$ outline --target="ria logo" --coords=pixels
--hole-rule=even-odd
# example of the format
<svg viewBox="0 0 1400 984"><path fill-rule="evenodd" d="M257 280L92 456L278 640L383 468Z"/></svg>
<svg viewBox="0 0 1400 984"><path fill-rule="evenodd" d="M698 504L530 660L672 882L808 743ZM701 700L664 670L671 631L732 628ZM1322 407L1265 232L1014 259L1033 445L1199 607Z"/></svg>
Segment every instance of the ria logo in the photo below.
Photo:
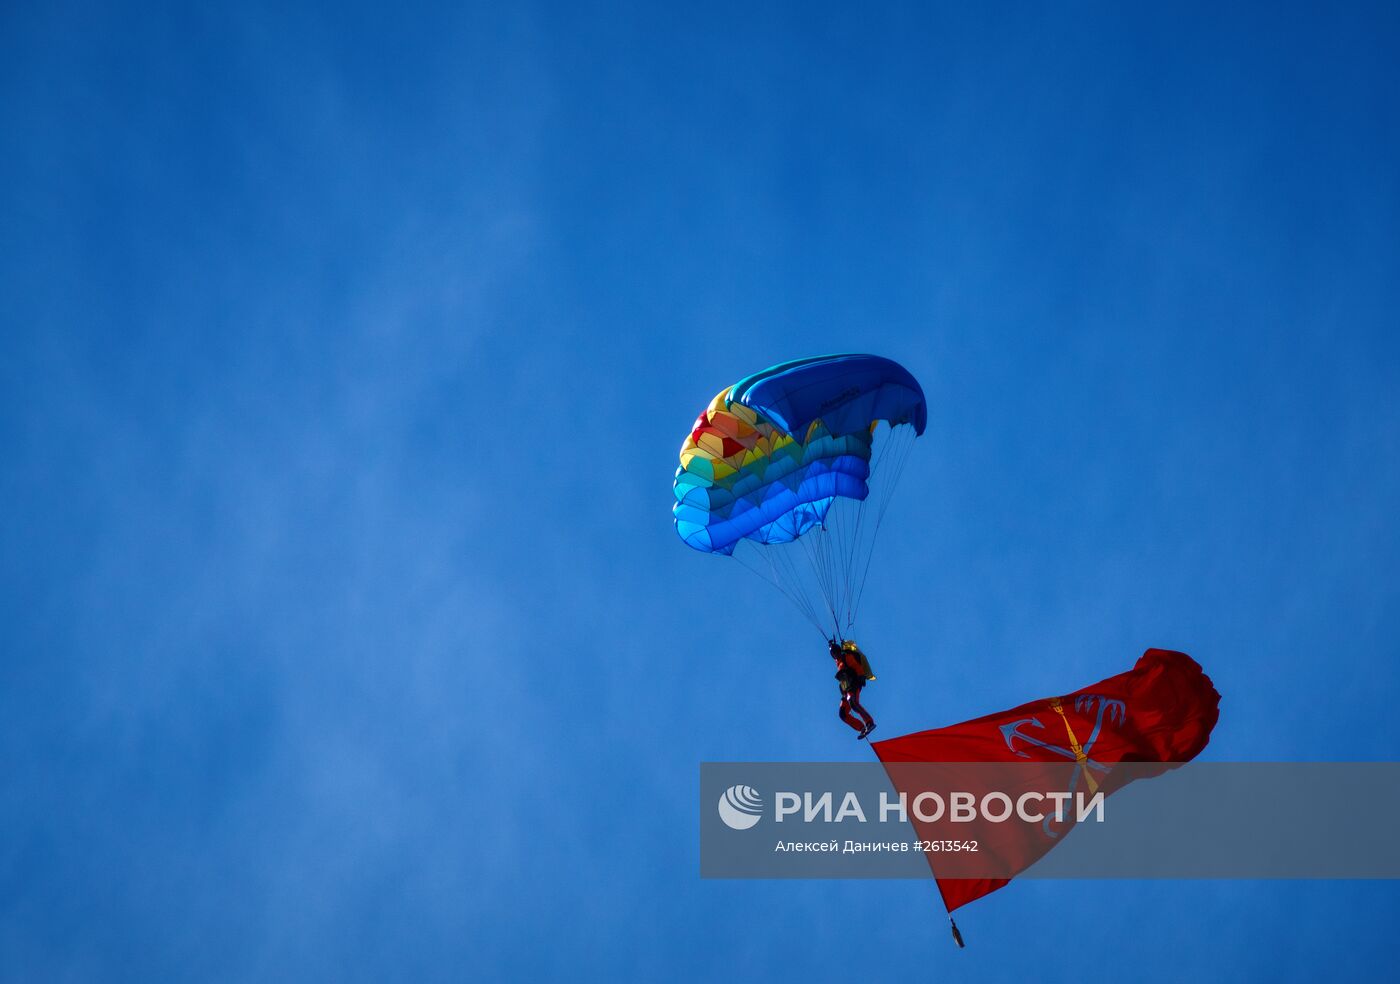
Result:
<svg viewBox="0 0 1400 984"><path fill-rule="evenodd" d="M729 828L736 830L746 830L756 825L761 817L763 802L760 794L752 787L745 785L735 785L728 788L721 796L718 802L718 812L721 819Z"/></svg>

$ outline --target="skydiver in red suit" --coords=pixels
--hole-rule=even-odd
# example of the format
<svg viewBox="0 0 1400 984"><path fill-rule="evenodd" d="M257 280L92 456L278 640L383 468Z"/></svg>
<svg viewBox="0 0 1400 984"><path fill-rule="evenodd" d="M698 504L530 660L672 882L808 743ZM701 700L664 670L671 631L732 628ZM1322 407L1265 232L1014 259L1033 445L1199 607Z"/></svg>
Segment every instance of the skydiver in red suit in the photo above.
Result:
<svg viewBox="0 0 1400 984"><path fill-rule="evenodd" d="M829 642L829 652L836 665L836 677L842 694L839 712L841 720L858 732L858 739L865 739L875 729L875 721L860 703L860 694L868 679L875 678L869 672L869 665L853 641L842 642L832 638ZM857 714L861 721L856 721Z"/></svg>

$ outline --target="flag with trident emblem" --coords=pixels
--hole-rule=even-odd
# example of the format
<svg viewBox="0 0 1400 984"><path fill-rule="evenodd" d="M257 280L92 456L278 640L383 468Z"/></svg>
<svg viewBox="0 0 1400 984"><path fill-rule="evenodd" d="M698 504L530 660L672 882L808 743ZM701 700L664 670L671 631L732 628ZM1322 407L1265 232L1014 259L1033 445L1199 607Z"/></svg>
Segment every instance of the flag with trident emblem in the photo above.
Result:
<svg viewBox="0 0 1400 984"><path fill-rule="evenodd" d="M1161 770L1149 770L1146 775L1158 774L1194 758L1206 745L1218 717L1219 695L1199 664L1183 653L1149 648L1131 670L1066 695L1035 700L1012 709L955 725L876 742L873 746L897 791L912 800L929 787L929 772L921 763L1045 763L1045 769L1015 769L1018 782L1040 781L1050 775L1064 792L1110 793L1130 780L1112 768L1119 763L1162 763ZM1005 885L1011 876L1024 870L1050 850L1075 822L1073 816L1061 819L1050 813L1031 822L990 824L982 828L979 858L928 853L928 859L948 913ZM912 815L911 819L922 840L934 841L948 836L947 827ZM965 863L987 864L998 863L997 877L949 877L959 872L976 871ZM1133 768L1133 778L1145 777L1141 768ZM973 773L964 768L962 779Z"/></svg>

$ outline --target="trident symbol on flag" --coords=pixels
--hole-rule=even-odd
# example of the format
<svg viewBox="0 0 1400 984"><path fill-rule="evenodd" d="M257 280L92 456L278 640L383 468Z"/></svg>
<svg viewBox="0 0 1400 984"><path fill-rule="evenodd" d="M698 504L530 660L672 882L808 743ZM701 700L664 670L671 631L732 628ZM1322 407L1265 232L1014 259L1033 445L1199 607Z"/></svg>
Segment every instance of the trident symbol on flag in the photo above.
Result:
<svg viewBox="0 0 1400 984"><path fill-rule="evenodd" d="M1109 767L1091 758L1089 753L1100 735L1106 716L1113 725L1121 725L1125 719L1126 709L1123 701L1095 695L1081 695L1075 699L1075 711L1085 715L1097 705L1097 712L1094 725L1087 741L1081 746L1065 713L1059 698L1051 698L1046 702L1063 723L1069 747L1063 747L1044 740L1024 731L1026 727L1045 729L1038 716L1021 719L999 727L1009 751L1020 757L1031 758L1014 744L1017 739L1078 763L1080 768L1073 773L1068 792L1074 793L1080 774L1084 776L1091 793L1098 792L1098 783L1092 770L1107 774ZM1047 816L1042 824L1044 832L1051 837L1060 836L1050 828L1051 817Z"/></svg>

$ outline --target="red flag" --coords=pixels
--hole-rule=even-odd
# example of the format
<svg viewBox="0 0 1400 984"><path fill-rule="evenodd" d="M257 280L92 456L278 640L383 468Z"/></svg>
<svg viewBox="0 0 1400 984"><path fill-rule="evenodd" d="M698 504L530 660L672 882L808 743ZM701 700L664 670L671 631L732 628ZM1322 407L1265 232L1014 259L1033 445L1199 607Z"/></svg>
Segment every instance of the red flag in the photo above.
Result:
<svg viewBox="0 0 1400 984"><path fill-rule="evenodd" d="M1161 772L1192 759L1205 747L1218 717L1219 695L1199 664L1183 653L1149 648L1131 670L1064 696L1033 701L1012 709L951 726L876 742L872 744L897 790L906 794L918 788L917 773L898 763L937 763L1042 762L1082 773L1085 786L1107 794L1131 779L1116 779L1110 765L1131 762L1164 763ZM1001 825L986 850L1013 874L1023 871L1053 846L1059 833L1038 836L1039 827ZM938 878L932 854L927 855L948 912L1004 886L1009 878ZM922 839L938 839L938 828L912 820ZM954 860L946 857L938 862L947 870Z"/></svg>

